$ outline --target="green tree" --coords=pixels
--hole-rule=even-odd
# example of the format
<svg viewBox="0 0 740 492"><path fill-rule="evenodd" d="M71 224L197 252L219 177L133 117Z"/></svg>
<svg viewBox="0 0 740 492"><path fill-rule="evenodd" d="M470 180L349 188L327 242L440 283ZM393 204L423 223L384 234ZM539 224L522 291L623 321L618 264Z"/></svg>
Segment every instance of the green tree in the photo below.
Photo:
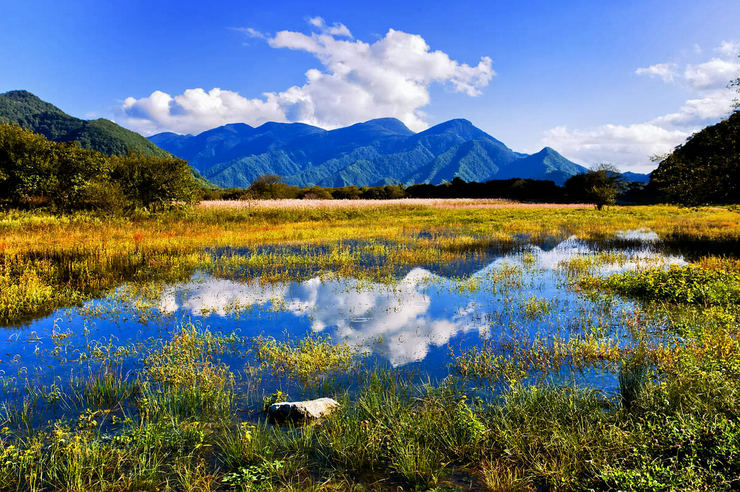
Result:
<svg viewBox="0 0 740 492"><path fill-rule="evenodd" d="M49 198L53 206L60 210L97 209L116 210L120 208L124 198L119 186L111 181L109 159L101 153L84 149L74 144L54 144L53 188L49 192Z"/></svg>
<svg viewBox="0 0 740 492"><path fill-rule="evenodd" d="M600 210L606 205L611 205L616 203L616 199L621 190L623 180L621 174L616 168L608 164L603 163L591 168L588 172L572 176L566 181L565 186L569 199L573 201L587 202L594 203L597 209Z"/></svg>
<svg viewBox="0 0 740 492"><path fill-rule="evenodd" d="M248 194L251 198L264 199L298 198L300 192L300 188L296 186L291 186L284 183L279 175L273 174L265 174L259 176L253 181L248 189Z"/></svg>
<svg viewBox="0 0 740 492"><path fill-rule="evenodd" d="M170 157L157 157L138 154L130 154L126 156L110 156L111 168L111 179L120 184L123 193L133 206L146 208L155 211L169 208L179 203L191 203L197 200L199 187L187 162L181 159Z"/></svg>
<svg viewBox="0 0 740 492"><path fill-rule="evenodd" d="M41 136L14 124L0 124L0 198L15 203L25 202L33 198L39 198L44 199L55 186L55 169L54 148L53 144Z"/></svg>
<svg viewBox="0 0 740 492"><path fill-rule="evenodd" d="M0 124L0 199L13 205L50 205L59 210L100 209L112 211L128 208L145 207L151 210L160 210L178 203L189 203L197 200L199 185L186 161L170 157L147 156L136 154L109 157L97 151L82 148L76 143L59 143L48 140L43 136L14 124Z"/></svg>
<svg viewBox="0 0 740 492"><path fill-rule="evenodd" d="M325 188L318 186L314 186L300 191L300 197L304 199L325 199L329 200L333 199L332 194Z"/></svg>

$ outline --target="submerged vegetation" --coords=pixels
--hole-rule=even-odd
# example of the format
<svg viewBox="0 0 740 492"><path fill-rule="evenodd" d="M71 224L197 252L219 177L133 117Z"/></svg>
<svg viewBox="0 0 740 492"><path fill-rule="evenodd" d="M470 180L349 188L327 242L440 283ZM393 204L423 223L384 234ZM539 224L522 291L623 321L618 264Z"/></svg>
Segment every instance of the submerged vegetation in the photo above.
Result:
<svg viewBox="0 0 740 492"><path fill-rule="evenodd" d="M443 208L392 206L361 208L178 210L158 215L104 217L86 213L65 216L13 211L0 214L0 322L10 327L2 363L15 371L0 376L0 489L7 490L625 490L734 490L740 486L740 263L737 259L740 213L730 208L613 207L599 213L588 209ZM480 333L480 342L465 344L456 339L428 342L451 355L442 377L427 377L416 367L372 356L372 346L394 343L381 331L362 341L346 336L364 322L369 292L400 300L383 304L391 321L405 307L425 304L436 288L444 295L499 303L499 311L466 306ZM348 292L358 303L345 307L340 296L331 299L350 318L341 333L302 336L232 332L217 326L230 315L241 328L289 307L294 316L312 316L303 297L272 294L299 280ZM218 314L204 323L161 307L173 281L198 290L198 274L252 288L256 300L246 307L227 298ZM340 401L339 410L318 423L280 426L270 423L263 409L271 402L324 396ZM123 339L124 327L104 337L94 323L139 315L138 326L155 325L144 338ZM75 305L78 325L54 321L49 333L21 328L22 324ZM550 245L571 237L573 256L547 263ZM656 242L649 256L634 253L644 240ZM411 280L425 287L418 296L407 296ZM569 295L554 298L547 286L556 284ZM324 318L310 319L315 331L324 330ZM452 267L475 264L475 276ZM670 263L656 251L687 259ZM108 304L84 303L107 295ZM421 274L419 266L445 275Z"/></svg>

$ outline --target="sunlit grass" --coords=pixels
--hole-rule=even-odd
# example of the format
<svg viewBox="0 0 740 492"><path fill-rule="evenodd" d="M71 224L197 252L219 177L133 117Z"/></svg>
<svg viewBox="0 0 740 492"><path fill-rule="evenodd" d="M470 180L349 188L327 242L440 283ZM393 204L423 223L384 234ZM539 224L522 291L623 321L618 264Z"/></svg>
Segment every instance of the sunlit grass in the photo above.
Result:
<svg viewBox="0 0 740 492"><path fill-rule="evenodd" d="M11 211L0 214L0 322L10 326L118 289L107 307L95 304L77 308L84 319L117 318L123 303L144 323L155 319L168 329L155 338L134 344L105 337L89 337L77 348L69 340L85 327L52 328L48 348L34 356L58 360L74 378L42 380L44 373L17 359L18 373L0 377L0 489L7 490L423 490L488 489L495 490L733 490L740 479L740 315L737 308L738 259L712 254L713 248L735 248L740 234L740 213L726 209L684 209L660 206L610 209L604 212L566 208L488 209L387 205L352 208L197 210L165 215L109 218L86 215L61 216ZM381 284L391 292L399 288L398 271L484 258L504 252L511 257L478 277L454 276L448 285L451 294L501 300L507 306L502 315L479 320L488 324L484 343L454 352L447 379L427 384L390 367L375 367L355 347L315 334L302 339L249 338L157 314L158 297L169 282L191 280L194 271L246 282L278 282L351 277L353 290ZM555 267L564 289L578 289L583 309L562 323L558 315L570 307L537 290L538 258L534 249L520 249L521 244L570 237L630 248L617 231L645 228L656 232L666 247L690 246L698 254L688 266L673 267L637 261L636 272L598 276L603 267L621 267L635 260L627 252L609 250L575 257ZM335 397L342 405L333 415L316 424L280 427L269 424L263 412L265 382L278 380L307 395ZM565 373L577 378L593 369L613 378L614 389L605 391L562 382ZM17 344L41 344L37 334L15 337ZM317 383L351 373L348 385ZM633 303L620 308L615 295ZM237 319L242 306L226 310ZM238 356L237 367L224 362Z"/></svg>

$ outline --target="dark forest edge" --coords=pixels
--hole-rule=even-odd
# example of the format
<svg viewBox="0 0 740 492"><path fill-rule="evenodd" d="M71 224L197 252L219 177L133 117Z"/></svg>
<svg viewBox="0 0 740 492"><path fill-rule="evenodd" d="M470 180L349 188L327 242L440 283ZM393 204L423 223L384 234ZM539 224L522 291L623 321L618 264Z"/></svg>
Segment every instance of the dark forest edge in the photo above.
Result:
<svg viewBox="0 0 740 492"><path fill-rule="evenodd" d="M121 212L143 208L154 211L170 208L175 205L193 203L198 199L201 186L187 162L174 157L164 157L131 152L126 155L106 155L98 151L81 148L77 143L55 142L14 124L0 124L0 201L12 207L36 208L47 207L63 212L77 210L97 210L109 212Z"/></svg>
<svg viewBox="0 0 740 492"><path fill-rule="evenodd" d="M483 183L465 181L457 177L450 182L437 185L429 184L416 184L411 186L393 185L362 187L355 186L333 187L316 186L303 188L286 184L276 175L262 175L248 188L219 188L203 190L202 197L206 200L294 199L337 199L364 200L416 198L471 198L504 199L529 202L568 203L652 203L647 183L629 182L623 180L618 173L598 167L586 173L574 176L563 186L558 186L553 181L517 178L501 180L490 180ZM611 189L605 195L603 187Z"/></svg>

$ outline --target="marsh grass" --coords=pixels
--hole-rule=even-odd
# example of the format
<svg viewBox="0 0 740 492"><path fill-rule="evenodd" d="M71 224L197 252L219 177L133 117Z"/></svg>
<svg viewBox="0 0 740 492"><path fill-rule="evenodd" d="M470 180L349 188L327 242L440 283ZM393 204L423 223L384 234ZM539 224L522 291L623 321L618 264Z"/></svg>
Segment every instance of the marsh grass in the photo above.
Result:
<svg viewBox="0 0 740 492"><path fill-rule="evenodd" d="M157 294L169 281L190 279L194 271L243 280L292 280L315 275L349 275L359 283L383 280L393 291L398 273L416 265L439 265L516 250L521 261L489 271L483 285L460 276L450 287L458 294L493 295L509 301L509 310L488 329L503 328L507 335L455 354L447 379L424 383L394 368L369 365L356 349L316 335L300 340L248 339L185 321L158 338L133 345L105 338L91 339L76 353L68 343L73 334L54 327L50 354L82 371L69 385L41 379L30 371L2 379L3 404L0 414L0 490L446 490L487 488L493 490L734 490L740 482L740 327L736 295L738 263L734 258L705 256L689 266L666 270L642 264L638 272L599 279L592 276L604 265L624 265L626 255L605 251L560 265L561 274L592 304L562 333L551 333L553 312L565 308L540 294L517 298L536 273L537 258L530 250L517 250L523 236L534 242L575 235L586 242L614 241L617 230L648 227L673 245L735 248L740 232L740 213L731 210L664 207L613 208L600 214L584 209L447 209L395 206L356 208L197 210L150 216L106 218L85 214L61 216L11 211L0 214L0 320L9 325L121 288L108 311L88 306L89 316L118 316L116 304L138 299L141 320L154 320ZM265 382L288 381L300 392L339 399L341 408L321 422L282 427L269 424L261 410ZM563 370L584 371L595 366L613 374L620 387L611 393L556 382L550 376ZM616 312L614 294L637 300L640 306L625 313ZM247 367L234 368L223 362L231 353L246 357ZM524 333L520 317L542 325L536 333ZM351 389L341 381L342 374L352 374Z"/></svg>
<svg viewBox="0 0 740 492"><path fill-rule="evenodd" d="M141 389L138 381L130 375L124 375L109 372L95 373L87 377L78 379L72 382L72 389L70 393L80 395L84 398L79 403L81 406L96 409L113 409L119 407L139 394Z"/></svg>
<svg viewBox="0 0 740 492"><path fill-rule="evenodd" d="M180 210L157 216L103 217L87 214L60 216L41 213L12 211L0 213L0 323L18 323L49 312L55 308L75 305L129 282L186 280L196 269L210 270L224 276L247 275L256 270L284 278L321 267L339 269L343 274L364 273L369 261L376 266L375 276L384 277L397 266L442 263L502 247L511 247L524 236L531 242L574 234L587 241L609 240L619 230L649 228L665 241L680 242L682 237L708 244L735 242L740 234L740 213L726 209L681 209L673 207L616 207L605 213L563 207L480 209L437 208L399 205L361 208L301 209L214 209ZM216 248L254 248L267 245L334 245L331 252L290 255L237 255L216 259L206 250ZM375 243L390 241L391 247L354 250L343 243L345 238Z"/></svg>
<svg viewBox="0 0 740 492"><path fill-rule="evenodd" d="M296 341L288 341L280 342L271 337L257 337L252 342L256 357L263 369L267 370L273 377L281 377L297 380L306 386L314 386L323 379L333 374L346 373L356 369L362 365L364 354L357 348L344 343L334 344L330 337L310 334Z"/></svg>

